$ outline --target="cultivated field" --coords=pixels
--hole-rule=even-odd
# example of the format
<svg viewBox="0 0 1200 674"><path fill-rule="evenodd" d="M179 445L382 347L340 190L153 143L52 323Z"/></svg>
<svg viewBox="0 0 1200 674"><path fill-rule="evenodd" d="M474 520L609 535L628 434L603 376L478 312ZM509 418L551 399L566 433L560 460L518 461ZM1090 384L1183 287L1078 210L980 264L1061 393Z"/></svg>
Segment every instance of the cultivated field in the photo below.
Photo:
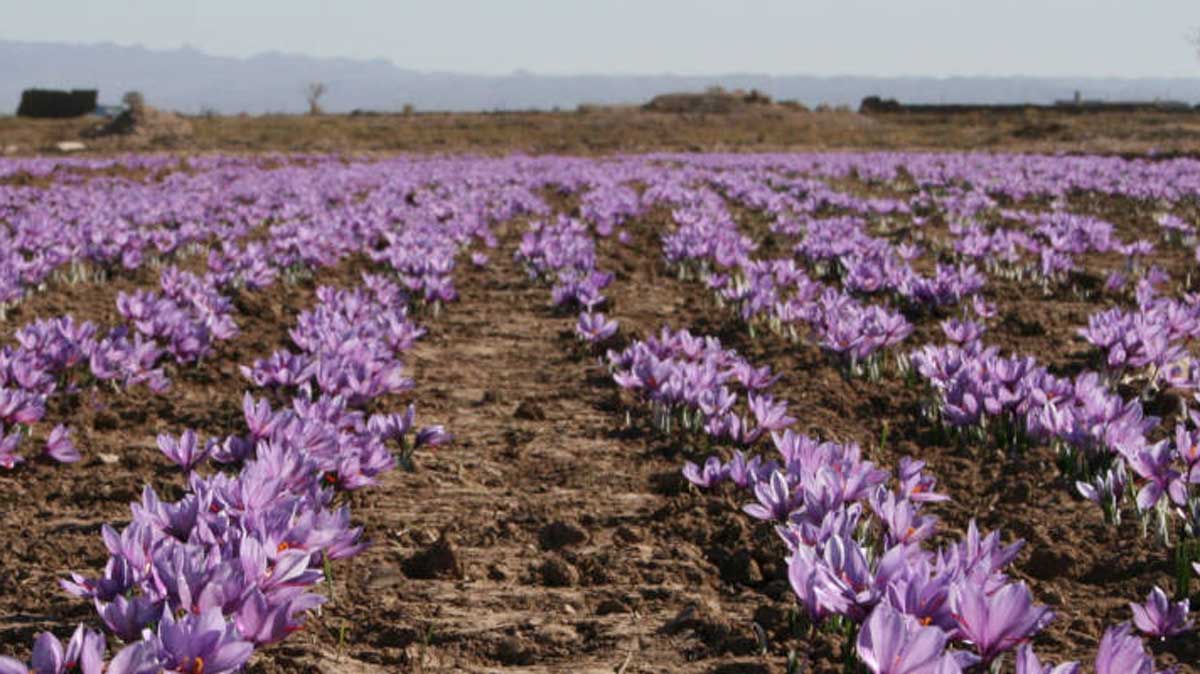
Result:
<svg viewBox="0 0 1200 674"><path fill-rule="evenodd" d="M1199 160L1111 156L837 151L827 153L449 157L186 153L0 160L0 616L0 657L0 672L98 670L102 653L113 672L479 671L664 672L1032 672L1077 659L1085 672L1200 672L1200 643L1185 600L1200 591L1200 394ZM1144 138L1110 151L1147 149Z"/></svg>
<svg viewBox="0 0 1200 674"><path fill-rule="evenodd" d="M810 112L783 105L757 106L729 114L651 112L632 107L599 108L565 112L438 113L300 116L292 115L188 117L192 135L113 137L96 141L85 139L89 152L110 154L115 151L238 152L394 153L399 152L507 155L515 152L584 155L659 151L682 152L819 151L832 149L957 151L967 147L987 151L1191 154L1200 153L1200 114L1193 111L1071 114L1042 110L978 112L959 114L917 113L862 115L845 110ZM97 125L97 118L44 120L0 116L0 152L32 156L65 140L79 140L82 132Z"/></svg>

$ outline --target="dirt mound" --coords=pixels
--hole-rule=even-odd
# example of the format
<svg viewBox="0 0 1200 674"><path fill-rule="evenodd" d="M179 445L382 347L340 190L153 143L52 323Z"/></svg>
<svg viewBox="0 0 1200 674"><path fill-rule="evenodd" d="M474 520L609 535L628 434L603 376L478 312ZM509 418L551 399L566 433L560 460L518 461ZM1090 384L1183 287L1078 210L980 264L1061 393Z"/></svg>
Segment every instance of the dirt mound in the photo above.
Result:
<svg viewBox="0 0 1200 674"><path fill-rule="evenodd" d="M713 87L699 93L670 93L657 96L643 106L643 110L677 114L700 113L728 114L744 110L752 106L768 106L772 103L770 97L757 90L747 92L739 90L727 91L719 87Z"/></svg>
<svg viewBox="0 0 1200 674"><path fill-rule="evenodd" d="M194 134L191 123L179 114L144 105L134 105L110 120L84 131L82 135L86 138L97 140L108 139L121 145L133 146L156 145L174 146L182 144Z"/></svg>

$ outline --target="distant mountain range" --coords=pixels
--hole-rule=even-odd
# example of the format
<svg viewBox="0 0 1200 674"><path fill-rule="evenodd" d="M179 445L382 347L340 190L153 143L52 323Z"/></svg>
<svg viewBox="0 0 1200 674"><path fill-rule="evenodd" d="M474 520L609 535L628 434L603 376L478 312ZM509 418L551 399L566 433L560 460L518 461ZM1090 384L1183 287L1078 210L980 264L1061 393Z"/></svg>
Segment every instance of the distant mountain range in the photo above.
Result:
<svg viewBox="0 0 1200 674"><path fill-rule="evenodd" d="M396 111L411 103L417 110L463 111L572 108L580 104L643 103L659 93L702 90L715 84L730 89L758 89L779 100L797 100L812 107L821 103L857 106L864 96L877 95L912 103L1047 103L1072 97L1077 90L1088 100L1178 100L1193 104L1200 100L1200 78L945 77L775 76L740 73L707 76L657 75L542 75L521 71L501 76L408 70L385 60L324 59L269 51L246 59L214 56L193 48L160 50L104 44L86 45L0 41L0 114L14 113L23 88L99 88L101 103L116 103L127 90L140 90L151 105L192 114L209 110L226 114L306 111L305 92L308 83L324 82L329 91L320 101L328 112L348 112L353 110Z"/></svg>

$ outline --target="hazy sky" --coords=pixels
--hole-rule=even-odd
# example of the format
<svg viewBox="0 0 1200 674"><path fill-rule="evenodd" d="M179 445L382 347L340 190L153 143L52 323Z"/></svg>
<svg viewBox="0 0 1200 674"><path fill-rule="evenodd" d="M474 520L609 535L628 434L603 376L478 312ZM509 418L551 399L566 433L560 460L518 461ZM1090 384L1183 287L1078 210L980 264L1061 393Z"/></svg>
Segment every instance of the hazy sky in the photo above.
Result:
<svg viewBox="0 0 1200 674"><path fill-rule="evenodd" d="M104 42L169 49L187 44L218 55L243 56L274 50L326 57L385 58L404 68L498 74L520 69L546 73L652 73L711 74L739 72L782 74L1200 76L1200 61L1184 36L1200 23L1200 0L388 0L0 0L0 39L31 41Z"/></svg>

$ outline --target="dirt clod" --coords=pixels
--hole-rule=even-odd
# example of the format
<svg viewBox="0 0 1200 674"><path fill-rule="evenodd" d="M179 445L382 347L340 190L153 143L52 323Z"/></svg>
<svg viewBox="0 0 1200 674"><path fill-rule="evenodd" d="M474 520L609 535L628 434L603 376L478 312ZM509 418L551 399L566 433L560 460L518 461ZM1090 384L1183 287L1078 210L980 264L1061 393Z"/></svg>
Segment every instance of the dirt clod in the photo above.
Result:
<svg viewBox="0 0 1200 674"><path fill-rule="evenodd" d="M1042 580L1049 580L1061 576L1070 575L1073 571L1074 563L1070 555L1063 551L1039 547L1031 553L1029 561L1024 565L1025 570L1033 577Z"/></svg>
<svg viewBox="0 0 1200 674"><path fill-rule="evenodd" d="M529 421L544 421L546 417L544 411L541 406L534 402L529 400L525 400L518 405L513 414L514 418Z"/></svg>
<svg viewBox="0 0 1200 674"><path fill-rule="evenodd" d="M550 555L542 564L539 569L542 580L545 585L551 587L568 587L578 585L580 578L580 574L577 568L558 555Z"/></svg>
<svg viewBox="0 0 1200 674"><path fill-rule="evenodd" d="M411 578L420 579L431 579L440 578L461 579L464 574L463 565L458 552L456 546L443 535L427 548L418 552L405 560L403 567L406 575Z"/></svg>
<svg viewBox="0 0 1200 674"><path fill-rule="evenodd" d="M760 567L748 550L742 549L731 555L720 564L721 577L728 582L746 585L758 585L764 580Z"/></svg>
<svg viewBox="0 0 1200 674"><path fill-rule="evenodd" d="M539 543L544 550L554 550L588 541L588 535L586 531L573 522L559 520L551 523L543 527L539 533Z"/></svg>
<svg viewBox="0 0 1200 674"><path fill-rule="evenodd" d="M501 640L497 645L495 653L496 660L502 664L512 666L521 666L533 663L534 652L527 643L515 637L509 637Z"/></svg>
<svg viewBox="0 0 1200 674"><path fill-rule="evenodd" d="M628 612L629 608L624 603L617 599L610 598L601 601L596 607L595 614L601 616Z"/></svg>

